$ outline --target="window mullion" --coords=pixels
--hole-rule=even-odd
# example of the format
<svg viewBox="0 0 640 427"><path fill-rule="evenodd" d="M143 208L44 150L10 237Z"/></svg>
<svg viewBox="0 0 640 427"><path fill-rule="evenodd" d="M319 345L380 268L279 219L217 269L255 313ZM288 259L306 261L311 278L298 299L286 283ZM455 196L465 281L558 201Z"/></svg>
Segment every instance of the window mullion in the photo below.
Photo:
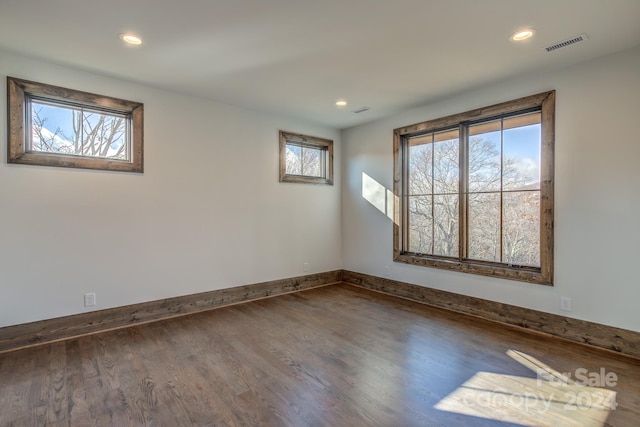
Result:
<svg viewBox="0 0 640 427"><path fill-rule="evenodd" d="M430 254L434 254L435 250L435 186L435 175L434 171L435 165L435 144L434 135L435 134L431 133L431 192L430 197L431 195L431 237Z"/></svg>
<svg viewBox="0 0 640 427"><path fill-rule="evenodd" d="M84 157L85 153L85 140L84 133L85 121L84 123L85 118L84 109L80 109L80 122L79 126L80 132L80 138L81 150L80 152Z"/></svg>
<svg viewBox="0 0 640 427"><path fill-rule="evenodd" d="M32 98L29 96L25 96L25 108L24 112L25 116L25 122L27 125L25 129L33 129L33 111ZM33 131L31 131L26 133L25 144L25 151L29 151L33 150L34 141L33 140Z"/></svg>
<svg viewBox="0 0 640 427"><path fill-rule="evenodd" d="M130 122L129 120L125 120L125 126L126 132L125 141L127 153L126 156L127 159L131 159L133 162L133 152L130 141L131 141L132 134Z"/></svg>
<svg viewBox="0 0 640 427"><path fill-rule="evenodd" d="M401 178L402 186L402 199L401 203L403 204L402 209L403 214L402 221L402 231L404 240L403 245L403 249L408 251L410 246L409 217L409 164L410 144L408 138L402 138L402 151L401 149L402 156L402 180Z"/></svg>
<svg viewBox="0 0 640 427"><path fill-rule="evenodd" d="M459 252L458 256L461 261L468 258L468 181L469 177L468 168L469 158L468 123L461 123L459 127Z"/></svg>
<svg viewBox="0 0 640 427"><path fill-rule="evenodd" d="M504 193L503 183L504 179L504 119L501 119L500 123L500 204L499 208L500 220L499 247L500 255L499 259L502 264L504 260Z"/></svg>

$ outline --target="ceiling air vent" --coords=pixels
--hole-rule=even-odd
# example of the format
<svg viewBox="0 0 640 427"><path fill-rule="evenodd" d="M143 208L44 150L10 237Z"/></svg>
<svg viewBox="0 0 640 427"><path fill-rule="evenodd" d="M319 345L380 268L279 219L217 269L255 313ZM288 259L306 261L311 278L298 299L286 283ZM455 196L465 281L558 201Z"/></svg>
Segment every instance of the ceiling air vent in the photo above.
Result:
<svg viewBox="0 0 640 427"><path fill-rule="evenodd" d="M358 109L353 111L353 113L359 114L370 110L370 107L362 107Z"/></svg>
<svg viewBox="0 0 640 427"><path fill-rule="evenodd" d="M546 52L551 52L561 48L569 46L574 44L588 39L587 35L583 33L577 36L571 38L545 47Z"/></svg>

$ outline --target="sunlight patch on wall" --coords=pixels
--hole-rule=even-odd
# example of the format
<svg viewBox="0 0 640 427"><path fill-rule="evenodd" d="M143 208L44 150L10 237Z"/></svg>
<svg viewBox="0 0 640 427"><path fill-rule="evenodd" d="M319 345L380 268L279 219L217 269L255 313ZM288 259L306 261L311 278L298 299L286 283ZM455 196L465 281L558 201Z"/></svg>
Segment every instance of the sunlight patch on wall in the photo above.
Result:
<svg viewBox="0 0 640 427"><path fill-rule="evenodd" d="M383 214L393 221L395 208L397 206L396 197L391 190L386 188L376 180L372 178L364 172L362 174L362 197Z"/></svg>

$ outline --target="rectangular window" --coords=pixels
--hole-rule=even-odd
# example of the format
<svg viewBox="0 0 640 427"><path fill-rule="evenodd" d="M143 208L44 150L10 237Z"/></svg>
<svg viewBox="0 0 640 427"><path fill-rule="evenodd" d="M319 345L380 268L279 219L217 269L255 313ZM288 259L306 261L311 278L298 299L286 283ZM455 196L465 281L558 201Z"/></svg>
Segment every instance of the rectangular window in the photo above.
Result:
<svg viewBox="0 0 640 427"><path fill-rule="evenodd" d="M322 184L333 185L333 141L320 138L280 131L280 182L292 182Z"/></svg>
<svg viewBox="0 0 640 427"><path fill-rule="evenodd" d="M14 163L137 172L143 172L142 140L143 130L143 105L139 103L52 86L8 77L9 98L9 162Z"/></svg>
<svg viewBox="0 0 640 427"><path fill-rule="evenodd" d="M543 284L552 284L553 246L553 161L555 92L551 91L505 103L394 130L395 180L400 214L394 235L394 261L409 263Z"/></svg>
<svg viewBox="0 0 640 427"><path fill-rule="evenodd" d="M36 97L29 97L30 105L30 115L29 119L31 131L29 151L44 153L53 153L69 155L130 160L130 146L131 140L128 136L129 121L126 114L108 113L77 106L58 105L45 99L41 100Z"/></svg>

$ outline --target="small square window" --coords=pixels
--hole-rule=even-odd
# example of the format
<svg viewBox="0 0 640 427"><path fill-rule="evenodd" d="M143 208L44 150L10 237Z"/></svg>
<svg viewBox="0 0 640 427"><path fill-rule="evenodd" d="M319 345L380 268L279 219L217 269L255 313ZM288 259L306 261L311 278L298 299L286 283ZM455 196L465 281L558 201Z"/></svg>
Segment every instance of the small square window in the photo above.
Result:
<svg viewBox="0 0 640 427"><path fill-rule="evenodd" d="M8 100L9 126L8 162L12 163L134 172L143 172L142 138L143 134L143 105L139 103L8 77Z"/></svg>
<svg viewBox="0 0 640 427"><path fill-rule="evenodd" d="M309 136L280 131L280 182L287 182L324 184L333 185L333 141L325 139Z"/></svg>

